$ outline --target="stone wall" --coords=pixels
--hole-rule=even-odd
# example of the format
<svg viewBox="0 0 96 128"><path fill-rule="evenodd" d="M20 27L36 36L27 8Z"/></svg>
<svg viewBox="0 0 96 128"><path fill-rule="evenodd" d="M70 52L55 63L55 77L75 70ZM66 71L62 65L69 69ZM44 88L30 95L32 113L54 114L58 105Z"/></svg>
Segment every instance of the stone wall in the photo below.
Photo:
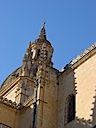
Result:
<svg viewBox="0 0 96 128"><path fill-rule="evenodd" d="M13 108L0 103L0 123L4 124L12 128L18 128L19 126L19 118L20 114L19 116L19 110Z"/></svg>
<svg viewBox="0 0 96 128"><path fill-rule="evenodd" d="M75 95L76 94L75 89L74 74L75 73L71 70L72 71L69 71L66 73L67 72L63 73L60 77L59 75L58 81L59 79L58 88L58 127L56 128L64 128L65 126L65 120L66 122L65 115L65 104L66 100L69 95L74 94Z"/></svg>
<svg viewBox="0 0 96 128"><path fill-rule="evenodd" d="M58 94L58 128L79 128L83 127L85 128L89 128L95 125L96 115L96 107L95 109L96 103L95 104L96 96L96 61L96 56L95 54L88 59L80 65L75 69L69 69L62 73L59 77ZM75 116L76 116L75 120L72 121L67 124L64 124L64 123L66 119L65 115L65 111L66 99L69 94L74 94L76 99L76 111Z"/></svg>
<svg viewBox="0 0 96 128"><path fill-rule="evenodd" d="M21 111L20 118L20 124L18 128L31 128L33 123L33 106L28 107L30 106L26 107Z"/></svg>
<svg viewBox="0 0 96 128"><path fill-rule="evenodd" d="M93 119L96 119L96 114L95 116L96 112L94 115L94 111L96 111L94 107L95 107L96 93L96 81L95 83L96 79L96 53L95 55L91 57L91 58L86 61L76 69L75 70L76 84L77 82L76 86L77 86L76 90L77 88L76 103L76 116L81 119L83 119L87 121L91 121L94 126L94 122L95 123Z"/></svg>
<svg viewBox="0 0 96 128"><path fill-rule="evenodd" d="M40 127L45 128L56 128L57 126L57 71L53 69L51 69L49 73L50 73L50 82L44 86L42 88L41 86L40 93L40 98L38 106L38 111L37 124L37 128L42 128Z"/></svg>

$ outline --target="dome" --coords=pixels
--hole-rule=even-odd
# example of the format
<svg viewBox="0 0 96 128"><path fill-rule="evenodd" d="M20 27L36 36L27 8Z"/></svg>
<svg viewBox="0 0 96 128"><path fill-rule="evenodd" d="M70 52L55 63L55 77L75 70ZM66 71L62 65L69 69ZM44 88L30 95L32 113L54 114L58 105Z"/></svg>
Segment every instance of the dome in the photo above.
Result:
<svg viewBox="0 0 96 128"><path fill-rule="evenodd" d="M20 73L21 73L21 68L23 67L20 67L18 68L9 75L2 84L1 87L2 88L10 84L16 79L18 78Z"/></svg>

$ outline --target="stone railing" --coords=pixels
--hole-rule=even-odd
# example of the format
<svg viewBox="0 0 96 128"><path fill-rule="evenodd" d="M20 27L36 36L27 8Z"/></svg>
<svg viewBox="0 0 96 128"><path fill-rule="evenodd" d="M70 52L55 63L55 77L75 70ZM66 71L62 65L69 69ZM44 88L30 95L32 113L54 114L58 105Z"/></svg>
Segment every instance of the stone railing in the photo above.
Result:
<svg viewBox="0 0 96 128"><path fill-rule="evenodd" d="M1 103L15 109L20 110L23 108L22 104L16 104L16 102L12 102L12 101L7 99L7 98L0 97L0 103Z"/></svg>

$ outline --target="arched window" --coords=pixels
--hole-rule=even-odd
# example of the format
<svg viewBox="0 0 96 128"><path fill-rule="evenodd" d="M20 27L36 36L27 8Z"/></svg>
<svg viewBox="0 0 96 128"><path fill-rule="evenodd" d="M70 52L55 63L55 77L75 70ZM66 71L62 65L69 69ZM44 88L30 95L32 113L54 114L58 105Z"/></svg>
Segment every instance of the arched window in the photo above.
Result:
<svg viewBox="0 0 96 128"><path fill-rule="evenodd" d="M65 124L69 123L70 122L75 119L75 97L72 93L72 95L69 95L66 100L65 109Z"/></svg>
<svg viewBox="0 0 96 128"><path fill-rule="evenodd" d="M39 58L40 54L40 49L38 49L37 54L37 60Z"/></svg>
<svg viewBox="0 0 96 128"><path fill-rule="evenodd" d="M46 51L45 54L45 60L47 60L48 56L48 51Z"/></svg>

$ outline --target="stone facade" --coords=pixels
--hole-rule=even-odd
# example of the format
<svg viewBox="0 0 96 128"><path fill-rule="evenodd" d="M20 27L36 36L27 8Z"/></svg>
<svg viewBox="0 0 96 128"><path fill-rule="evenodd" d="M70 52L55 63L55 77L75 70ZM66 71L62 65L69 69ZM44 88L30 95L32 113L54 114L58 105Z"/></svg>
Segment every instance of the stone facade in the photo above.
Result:
<svg viewBox="0 0 96 128"><path fill-rule="evenodd" d="M30 42L23 59L23 63L21 67L20 67L10 74L2 84L0 90L0 128L57 128L95 128L96 122L96 83L95 85L96 77L96 65L95 67L96 61L96 44L94 44L86 50L80 55L75 59L73 60L60 71L53 67L52 57L54 50L51 44L47 39L44 24L43 25L40 32L39 37L34 42Z"/></svg>

